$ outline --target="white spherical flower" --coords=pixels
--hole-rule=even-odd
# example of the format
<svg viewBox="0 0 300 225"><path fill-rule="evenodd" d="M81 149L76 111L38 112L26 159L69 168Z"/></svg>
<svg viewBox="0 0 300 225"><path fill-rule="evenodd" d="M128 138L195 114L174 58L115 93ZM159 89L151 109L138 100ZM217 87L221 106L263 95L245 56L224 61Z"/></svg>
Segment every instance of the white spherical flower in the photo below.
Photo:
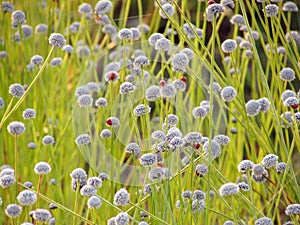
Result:
<svg viewBox="0 0 300 225"><path fill-rule="evenodd" d="M18 194L17 199L20 205L25 206L33 205L36 201L37 199L37 195L32 191L28 190L24 190L22 191Z"/></svg>
<svg viewBox="0 0 300 225"><path fill-rule="evenodd" d="M237 184L233 183L225 183L227 184L223 184L220 188L219 191L221 196L228 196L235 195L239 192L239 188Z"/></svg>
<svg viewBox="0 0 300 225"><path fill-rule="evenodd" d="M63 47L66 43L65 37L62 34L58 33L52 33L49 38L49 44L52 46L59 48L63 48Z"/></svg>
<svg viewBox="0 0 300 225"><path fill-rule="evenodd" d="M48 163L44 162L40 162L36 164L34 168L34 172L37 174L41 175L44 174L49 174L47 173L51 172L51 167Z"/></svg>
<svg viewBox="0 0 300 225"><path fill-rule="evenodd" d="M277 15L279 10L279 7L277 5L273 4L268 4L263 10L266 14L267 17L272 17Z"/></svg>
<svg viewBox="0 0 300 225"><path fill-rule="evenodd" d="M226 86L228 87L223 88L221 92L221 96L224 101L228 102L233 101L237 94L235 88L231 86Z"/></svg>
<svg viewBox="0 0 300 225"><path fill-rule="evenodd" d="M234 51L237 47L237 44L235 40L231 39L228 39L224 41L221 45L222 50L226 53L230 53Z"/></svg>
<svg viewBox="0 0 300 225"><path fill-rule="evenodd" d="M123 188L119 190L115 193L114 198L114 204L118 206L125 206L129 204L130 200L130 195L126 189L124 188Z"/></svg>
<svg viewBox="0 0 300 225"><path fill-rule="evenodd" d="M95 207L95 209L100 207L102 204L102 202L100 198L96 196L91 196L93 197L90 197L87 203L88 207L89 208L94 209Z"/></svg>

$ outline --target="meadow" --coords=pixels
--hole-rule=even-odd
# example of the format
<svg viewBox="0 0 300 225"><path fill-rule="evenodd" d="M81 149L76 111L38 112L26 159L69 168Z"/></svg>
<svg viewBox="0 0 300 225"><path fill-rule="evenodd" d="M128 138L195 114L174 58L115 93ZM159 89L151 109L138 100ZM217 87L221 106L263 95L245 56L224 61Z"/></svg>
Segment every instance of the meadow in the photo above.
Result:
<svg viewBox="0 0 300 225"><path fill-rule="evenodd" d="M49 224L96 225L134 225L219 225L286 225L300 225L300 138L299 134L300 118L300 26L299 1L271 0L152 0L91 0L83 1L53 0L1 1L0 21L0 224L25 225Z"/></svg>

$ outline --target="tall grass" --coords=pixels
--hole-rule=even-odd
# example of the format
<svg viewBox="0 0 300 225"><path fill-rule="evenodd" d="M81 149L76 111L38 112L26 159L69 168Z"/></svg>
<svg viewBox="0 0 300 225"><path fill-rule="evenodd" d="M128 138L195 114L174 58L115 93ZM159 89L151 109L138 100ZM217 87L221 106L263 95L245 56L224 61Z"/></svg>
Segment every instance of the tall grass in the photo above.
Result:
<svg viewBox="0 0 300 225"><path fill-rule="evenodd" d="M78 7L83 1L49 1L43 6L44 1L13 1L14 7L25 12L27 24L33 27L33 35L26 39L21 31L21 41L15 41L15 33L20 30L11 28L11 13L1 10L0 15L0 27L3 44L0 43L0 51L7 52L8 57L0 58L1 96L6 104L0 111L0 136L1 150L0 165L8 165L15 169L16 182L8 188L0 188L2 203L0 207L0 224L17 224L33 221L28 213L38 207L48 209L58 224L107 224L108 220L121 212L128 212L130 224L137 224L142 221L152 224L222 224L229 219L235 224L254 224L259 217L269 217L274 224L284 224L287 220L299 225L299 215L288 216L284 213L288 205L300 203L299 122L297 106L287 107L282 100L282 93L288 89L292 90L299 102L299 83L300 73L299 40L288 37L300 27L299 12L286 12L282 10L284 2L275 3L279 8L278 15L269 18L263 9L271 2L259 3L255 1L235 1L235 7L212 17L212 21L207 21L207 2L197 1L175 1L171 3L176 13L170 16L164 7L164 2L133 0L122 1L112 0L113 7L107 15L116 30L148 24L149 32L140 27L141 35L138 40L121 40L117 36L112 38L101 29L105 26L96 23L93 14L91 19L79 15ZM148 167L141 167L140 160L141 155L158 152L158 141L150 137L153 131L167 129L163 131L166 136L172 126L165 118L170 114L176 114L180 120L176 127L182 132L182 139L189 132L198 132L210 141L196 145L179 145L170 152L168 141L162 145L164 161ZM88 199L80 194L79 180L72 190L70 173L77 168L83 168L89 177L97 176L104 171L110 178L104 180L96 195L102 200L102 206L96 209L89 209L87 205ZM264 157L269 154L278 155L278 162L286 162L286 170L279 174L274 167L267 170L269 174L261 178L266 182L258 183L252 179L253 170L242 173L237 170L241 161L247 159L256 164L261 164ZM186 91L178 91L173 98L160 97L152 103L146 99L146 92L150 85L157 85L160 89L176 80L186 80ZM18 203L17 196L22 189L30 189L38 195L38 203L30 206L23 206L21 215L13 219L6 216L5 209L9 204ZM94 102L92 107L83 108L78 105L78 87L84 86L93 81L101 88L89 93ZM247 57L246 50L239 46L230 55L222 50L221 45L225 39L239 40L241 36L250 43L252 57ZM186 48L192 49L193 57L184 71L175 71L172 62L174 55ZM161 33L171 41L172 49L168 52L157 51L147 42L152 33ZM265 97L270 101L270 110L249 117L246 104L249 100L257 100ZM48 38L52 32L64 34L67 44L74 46L74 52L70 54L49 45ZM225 196L218 190L226 183L238 183L245 180L249 187L249 191L239 191L236 195ZM195 213L195 203L181 194L188 190L202 190L205 194L205 206ZM143 51L149 60L149 65L141 67L140 75L135 75L127 59L136 60L137 48ZM110 83L105 80L105 68L108 63L120 60L123 64L119 70L120 79ZM221 148L221 155L214 159L212 150L214 137L220 134L228 136L231 142ZM124 206L114 205L114 195L120 188L126 188L130 195L130 202ZM13 136L6 129L11 121L22 121L27 129L23 135ZM8 92L10 84L19 83L28 88L22 98L14 98ZM132 74L135 86L134 92L124 95L119 94L120 86ZM205 100L209 101L207 116L196 119L191 112ZM42 176L34 173L34 166L41 160L51 165L51 172ZM154 168L168 168L173 171L152 182L148 176ZM233 101L225 102L220 91L230 85L238 92ZM295 73L294 81L282 81L279 74L285 67L291 67ZM31 70L26 69L31 57L37 54L43 56L45 62ZM241 14L245 21L244 32L228 21L236 14ZM139 105L151 106L151 113L141 116L134 116L134 109ZM139 156L125 152L126 146L132 142L138 143L141 151ZM91 142L85 145L77 145L74 140L81 134L89 134ZM36 119L23 120L22 113L27 108L36 109ZM197 176L195 171L199 163L207 165L208 173L204 176ZM34 28L41 23L48 25L47 34L35 33ZM56 138L53 145L43 145L42 138L48 134ZM121 123L118 127L107 126L109 117L117 117ZM106 98L107 107L94 107L95 101L101 97ZM50 66L50 61L55 57L62 57L62 65L54 67ZM76 20L81 24L78 32L70 33L70 25ZM109 138L100 137L102 129L109 129L112 134ZM152 193L143 193L147 183L152 188ZM89 54L84 55L78 51L85 45ZM28 147L28 142L35 142L37 146L34 150ZM286 54L277 53L280 46L285 48ZM23 184L27 181L34 183L32 189ZM49 209L49 203L54 203L58 209ZM292 120L282 115L290 111ZM86 1L94 8L97 1ZM197 28L202 29L202 36L198 35ZM251 31L257 31L258 40ZM36 220L34 224L47 224ZM215 90L217 82L221 90ZM118 59L112 58L113 53L117 55ZM179 199L180 207L176 206ZM206 154L204 144L208 149Z"/></svg>

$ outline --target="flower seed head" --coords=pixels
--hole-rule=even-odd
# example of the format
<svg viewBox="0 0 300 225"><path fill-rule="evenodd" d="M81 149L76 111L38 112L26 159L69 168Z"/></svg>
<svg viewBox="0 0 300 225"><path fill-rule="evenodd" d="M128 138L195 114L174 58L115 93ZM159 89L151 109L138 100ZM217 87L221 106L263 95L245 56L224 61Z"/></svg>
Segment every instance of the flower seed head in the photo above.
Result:
<svg viewBox="0 0 300 225"><path fill-rule="evenodd" d="M255 221L255 225L273 225L273 223L271 219L267 217L262 217L256 220Z"/></svg>
<svg viewBox="0 0 300 225"><path fill-rule="evenodd" d="M36 209L33 214L33 218L37 221L48 221L50 220L52 216L50 212L48 210L44 209Z"/></svg>
<svg viewBox="0 0 300 225"><path fill-rule="evenodd" d="M156 141L163 141L165 138L165 133L164 132L160 130L158 130L154 131L151 135L152 139L154 139Z"/></svg>
<svg viewBox="0 0 300 225"><path fill-rule="evenodd" d="M118 206L125 206L129 204L130 199L130 195L126 189L124 188L123 188L119 190L115 193L114 198L114 204Z"/></svg>
<svg viewBox="0 0 300 225"><path fill-rule="evenodd" d="M3 1L2 3L2 7L4 12L10 12L10 13L14 11L14 8L13 4L12 4L8 1Z"/></svg>
<svg viewBox="0 0 300 225"><path fill-rule="evenodd" d="M187 87L186 83L186 78L184 77L180 78L182 79L175 80L174 79L173 84L176 90L178 90L185 91L186 89L186 85ZM185 81L183 81L184 79Z"/></svg>
<svg viewBox="0 0 300 225"><path fill-rule="evenodd" d="M112 134L110 130L106 129L103 129L100 134L100 137L103 138L107 138L111 137Z"/></svg>
<svg viewBox="0 0 300 225"><path fill-rule="evenodd" d="M252 161L248 160L243 160L239 163L238 167L238 171L244 173L248 170L251 170L253 168L254 164Z"/></svg>
<svg viewBox="0 0 300 225"><path fill-rule="evenodd" d="M250 189L249 190L249 185L245 182L240 182L236 185L239 187L239 190L244 191L249 191Z"/></svg>
<svg viewBox="0 0 300 225"><path fill-rule="evenodd" d="M92 99L91 95L87 94L85 94L78 97L78 103L79 107L85 108L90 107L93 105L93 97Z"/></svg>
<svg viewBox="0 0 300 225"><path fill-rule="evenodd" d="M140 152L141 150L138 144L134 142L133 142L131 143L130 143L127 145L125 150L127 151L125 152L132 154L137 158L140 156Z"/></svg>
<svg viewBox="0 0 300 225"><path fill-rule="evenodd" d="M24 12L20 10L17 10L13 12L11 17L12 19L12 21L14 21L18 23L24 24L26 21L26 17Z"/></svg>
<svg viewBox="0 0 300 225"><path fill-rule="evenodd" d="M82 4L78 6L78 11L80 15L85 14L83 13L88 14L92 13L92 8L90 4L86 3L82 3Z"/></svg>
<svg viewBox="0 0 300 225"><path fill-rule="evenodd" d="M171 50L172 46L172 45L171 41L166 38L163 37L159 39L155 42L155 47L154 45L155 50L159 51L163 51L167 52L167 51Z"/></svg>
<svg viewBox="0 0 300 225"><path fill-rule="evenodd" d="M208 113L207 107L203 106L197 106L199 107L195 107L192 111L193 116L195 119L198 118L203 118L207 116L209 112Z"/></svg>
<svg viewBox="0 0 300 225"><path fill-rule="evenodd" d="M186 134L184 138L184 139L187 144L194 145L200 143L201 143L202 139L202 135L198 132L190 132Z"/></svg>
<svg viewBox="0 0 300 225"><path fill-rule="evenodd" d="M291 1L288 1L284 3L282 7L282 10L286 12L298 12L298 8L296 4L295 3Z"/></svg>
<svg viewBox="0 0 300 225"><path fill-rule="evenodd" d="M125 28L121 29L118 33L118 37L122 40L129 40L133 39L133 34L131 30L127 28Z"/></svg>
<svg viewBox="0 0 300 225"><path fill-rule="evenodd" d="M81 134L75 139L75 143L79 146L82 145L86 145L90 144L90 135L88 134Z"/></svg>
<svg viewBox="0 0 300 225"><path fill-rule="evenodd" d="M143 166L151 166L157 163L157 159L156 155L155 155L151 153L145 153L147 154L143 154L140 159L140 164Z"/></svg>
<svg viewBox="0 0 300 225"><path fill-rule="evenodd" d="M95 6L95 13L98 15L103 15L108 13L111 9L113 5L112 5L111 1L107 0L100 0Z"/></svg>
<svg viewBox="0 0 300 225"><path fill-rule="evenodd" d="M37 195L32 191L28 190L24 190L22 191L18 194L17 199L20 205L23 206L28 206L32 205L36 202L37 198Z"/></svg>
<svg viewBox="0 0 300 225"><path fill-rule="evenodd" d="M150 180L154 181L162 179L163 177L164 172L162 168L154 167L156 168L152 168L149 172L148 176Z"/></svg>
<svg viewBox="0 0 300 225"><path fill-rule="evenodd" d="M225 225L234 225L234 222L229 220L227 221L226 221L222 224Z"/></svg>
<svg viewBox="0 0 300 225"><path fill-rule="evenodd" d="M168 16L171 17L175 14L175 8L173 7L174 6L168 3L167 3L162 5L162 9L159 10L159 12L160 16L164 19L168 19ZM164 14L166 13L167 15Z"/></svg>
<svg viewBox="0 0 300 225"><path fill-rule="evenodd" d="M233 183L225 183L227 184L223 184L219 190L221 196L228 196L235 195L239 192L239 188L238 185L237 185Z"/></svg>
<svg viewBox="0 0 300 225"><path fill-rule="evenodd" d="M299 99L295 97L290 97L286 99L283 104L285 105L283 106L289 107L298 106L299 104Z"/></svg>
<svg viewBox="0 0 300 225"><path fill-rule="evenodd" d="M25 120L29 120L36 117L36 111L34 109L28 108L23 111L22 115Z"/></svg>
<svg viewBox="0 0 300 225"><path fill-rule="evenodd" d="M280 79L282 79L284 81L293 81L295 78L295 73L293 69L288 67L284 68L280 71Z"/></svg>
<svg viewBox="0 0 300 225"><path fill-rule="evenodd" d="M246 25L245 21L243 16L239 14L235 14L235 16L234 14L230 20L231 23L236 25L241 26Z"/></svg>
<svg viewBox="0 0 300 225"><path fill-rule="evenodd" d="M127 225L129 222L129 216L126 212L122 212L118 214L115 218L115 225Z"/></svg>
<svg viewBox="0 0 300 225"><path fill-rule="evenodd" d="M88 201L87 203L88 207L88 208L95 209L99 208L102 204L102 202L100 198L96 196L91 196Z"/></svg>
<svg viewBox="0 0 300 225"><path fill-rule="evenodd" d="M166 84L160 88L160 95L165 98L170 98L174 97L176 93L176 89L173 84Z"/></svg>
<svg viewBox="0 0 300 225"><path fill-rule="evenodd" d="M229 144L230 140L230 138L228 136L224 135L219 135L215 136L213 140L214 140L220 144L221 145L225 145Z"/></svg>
<svg viewBox="0 0 300 225"><path fill-rule="evenodd" d="M42 65L44 61L43 57L39 55L34 55L31 59L31 61L30 59L31 64L36 65Z"/></svg>
<svg viewBox="0 0 300 225"><path fill-rule="evenodd" d="M210 147L210 141L208 141L203 145L203 149L208 156L210 155L211 158L214 159L218 157L221 153L221 148L219 144L219 143L214 140L212 140L211 145L211 150Z"/></svg>
<svg viewBox="0 0 300 225"><path fill-rule="evenodd" d="M277 15L278 13L279 7L277 5L273 4L270 4L266 5L265 9L262 10L265 11L267 17L272 17Z"/></svg>
<svg viewBox="0 0 300 225"><path fill-rule="evenodd" d="M60 57L57 57L53 58L50 62L50 66L53 67L58 66L62 64L62 58Z"/></svg>
<svg viewBox="0 0 300 225"><path fill-rule="evenodd" d="M55 139L51 136L49 135L47 135L43 137L42 141L43 145L50 145L55 143Z"/></svg>
<svg viewBox="0 0 300 225"><path fill-rule="evenodd" d="M292 204L288 205L285 211L285 214L288 216L296 215L300 215L300 204Z"/></svg>
<svg viewBox="0 0 300 225"><path fill-rule="evenodd" d="M164 37L163 36L161 33L154 33L149 37L148 41L151 46L155 46L155 45L157 41L158 40Z"/></svg>
<svg viewBox="0 0 300 225"><path fill-rule="evenodd" d="M225 9L221 4L215 4L217 3L209 5L208 6L206 9L206 14L211 15L216 15L216 14L224 12L224 8Z"/></svg>
<svg viewBox="0 0 300 225"><path fill-rule="evenodd" d="M51 172L51 167L48 163L44 162L40 162L36 164L34 168L34 172L37 174L41 175L42 174L49 174L47 173Z"/></svg>
<svg viewBox="0 0 300 225"><path fill-rule="evenodd" d="M149 65L149 61L147 57L142 55L138 56L134 59L133 65L136 67L143 67Z"/></svg>
<svg viewBox="0 0 300 225"><path fill-rule="evenodd" d="M269 99L264 97L265 98L261 98L257 100L257 101L260 106L260 112L264 112L265 113L269 111L270 107L270 103Z"/></svg>
<svg viewBox="0 0 300 225"><path fill-rule="evenodd" d="M77 168L73 170L70 175L72 179L77 180L86 180L87 178L87 176L86 171L80 168Z"/></svg>
<svg viewBox="0 0 300 225"><path fill-rule="evenodd" d="M191 199L193 192L190 190L186 190L181 193L181 197L184 199Z"/></svg>
<svg viewBox="0 0 300 225"><path fill-rule="evenodd" d="M8 132L12 135L20 135L24 133L25 131L25 127L24 123L16 121L12 121L14 122L10 122L7 128Z"/></svg>
<svg viewBox="0 0 300 225"><path fill-rule="evenodd" d="M62 49L63 51L70 54L73 53L73 49L74 50L72 46L70 45L65 45Z"/></svg>
<svg viewBox="0 0 300 225"><path fill-rule="evenodd" d="M108 103L106 99L104 98L100 98L95 101L95 106L98 107L104 107L108 105Z"/></svg>
<svg viewBox="0 0 300 225"><path fill-rule="evenodd" d="M277 167L276 166L278 162L278 156L273 154L269 154L267 155L263 158L261 163L264 167L268 169L273 167Z"/></svg>
<svg viewBox="0 0 300 225"><path fill-rule="evenodd" d="M146 91L146 100L152 102L158 99L159 97L160 99L160 90L159 86L155 85L151 85L153 86L148 87Z"/></svg>
<svg viewBox="0 0 300 225"><path fill-rule="evenodd" d="M42 34L43 32L43 34L47 33L48 29L48 26L45 24L38 24L35 28L35 33L37 33L38 35L38 33Z"/></svg>
<svg viewBox="0 0 300 225"><path fill-rule="evenodd" d="M221 96L224 101L229 102L233 100L235 99L233 98L235 98L237 94L235 88L232 87L232 86L228 86L224 88L223 88L221 92Z"/></svg>
<svg viewBox="0 0 300 225"><path fill-rule="evenodd" d="M260 103L259 105L258 101L254 100L251 100L247 102L245 108L246 106L246 111L248 116L254 116L258 115L258 114L260 111Z"/></svg>
<svg viewBox="0 0 300 225"><path fill-rule="evenodd" d="M6 207L5 211L5 214L9 217L11 218L15 218L21 215L22 209L19 205L15 204L10 204Z"/></svg>
<svg viewBox="0 0 300 225"><path fill-rule="evenodd" d="M294 91L290 90L286 90L282 93L281 98L281 100L284 102L287 98L292 97L296 97L296 93L295 95Z"/></svg>
<svg viewBox="0 0 300 225"><path fill-rule="evenodd" d="M32 35L32 27L27 25L22 25L22 31L25 39L26 38L30 38ZM19 35L18 31L17 34L18 35Z"/></svg>
<svg viewBox="0 0 300 225"><path fill-rule="evenodd" d="M235 40L231 39L228 39L224 41L221 45L222 50L226 53L230 53L234 51L237 47L237 44Z"/></svg>
<svg viewBox="0 0 300 225"><path fill-rule="evenodd" d="M97 194L97 190L94 186L88 185L84 185L80 190L80 194L84 197L89 197L93 196Z"/></svg>
<svg viewBox="0 0 300 225"><path fill-rule="evenodd" d="M21 98L25 92L24 87L22 85L15 83L17 84L13 84L9 86L9 95L10 93L13 97L20 98Z"/></svg>
<svg viewBox="0 0 300 225"><path fill-rule="evenodd" d="M204 164L198 164L195 169L196 175L201 177L206 175L208 173L208 169L206 165Z"/></svg>
<svg viewBox="0 0 300 225"><path fill-rule="evenodd" d="M15 177L11 175L4 175L0 177L0 186L3 188L7 188L15 183L16 181Z"/></svg>
<svg viewBox="0 0 300 225"><path fill-rule="evenodd" d="M145 104L141 104L139 105L136 107L135 107L134 111L134 115L137 116L141 116L146 115L146 114L151 112L151 108L148 106L143 105Z"/></svg>
<svg viewBox="0 0 300 225"><path fill-rule="evenodd" d="M186 54L184 53L178 53L176 54L175 54L172 60L172 64L171 62L174 71L183 72L187 71L186 70L187 65L188 67L189 61L189 60Z"/></svg>
<svg viewBox="0 0 300 225"><path fill-rule="evenodd" d="M284 173L284 172L286 169L286 163L284 162L279 162L276 166L276 171L279 173Z"/></svg>
<svg viewBox="0 0 300 225"><path fill-rule="evenodd" d="M66 43L65 37L62 34L58 33L52 33L49 38L49 44L52 46L59 48L63 48L63 47Z"/></svg>
<svg viewBox="0 0 300 225"><path fill-rule="evenodd" d="M205 207L205 202L203 200L197 201L199 200L194 200L192 203L192 212L194 213L198 212L197 213L203 212L201 211L204 211Z"/></svg>
<svg viewBox="0 0 300 225"><path fill-rule="evenodd" d="M199 200L197 201L204 200L206 198L206 194L202 191L200 190L195 190L193 194L193 198L191 199L195 200Z"/></svg>

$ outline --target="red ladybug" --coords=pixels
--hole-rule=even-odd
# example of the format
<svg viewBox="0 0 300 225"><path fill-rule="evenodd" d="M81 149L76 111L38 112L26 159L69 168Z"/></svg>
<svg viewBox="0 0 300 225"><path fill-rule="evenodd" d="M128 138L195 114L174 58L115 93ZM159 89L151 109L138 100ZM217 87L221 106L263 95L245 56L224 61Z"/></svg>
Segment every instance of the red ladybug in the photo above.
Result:
<svg viewBox="0 0 300 225"><path fill-rule="evenodd" d="M106 123L108 126L112 126L112 120L111 119L107 119L106 122Z"/></svg>
<svg viewBox="0 0 300 225"><path fill-rule="evenodd" d="M180 78L181 81L186 82L187 82L187 78L183 76L183 77Z"/></svg>

